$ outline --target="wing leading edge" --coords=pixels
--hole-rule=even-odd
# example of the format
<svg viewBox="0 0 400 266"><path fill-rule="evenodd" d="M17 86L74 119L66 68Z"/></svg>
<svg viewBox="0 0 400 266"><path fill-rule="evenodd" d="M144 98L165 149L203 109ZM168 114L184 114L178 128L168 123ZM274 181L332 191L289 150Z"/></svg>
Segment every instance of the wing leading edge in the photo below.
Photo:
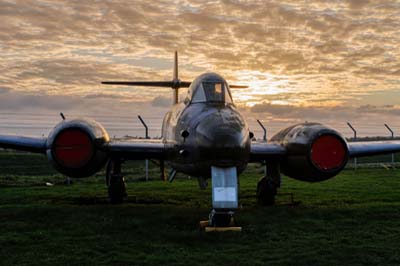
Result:
<svg viewBox="0 0 400 266"><path fill-rule="evenodd" d="M349 158L371 156L385 154L395 153L400 152L400 140L395 141L374 141L352 142L348 143L349 153ZM286 155L286 149L284 146L274 143L269 143L253 142L251 145L250 161L255 161L266 160L275 158L279 158Z"/></svg>
<svg viewBox="0 0 400 266"><path fill-rule="evenodd" d="M261 161L270 159L274 159L279 158L285 155L286 154L286 150L282 145L274 143L269 143L253 142L251 143L250 160L252 162Z"/></svg>
<svg viewBox="0 0 400 266"><path fill-rule="evenodd" d="M37 153L46 153L47 138L43 138L20 136L4 135L0 135L0 148L11 149Z"/></svg>
<svg viewBox="0 0 400 266"><path fill-rule="evenodd" d="M111 155L135 160L140 159L167 159L167 150L164 143L160 140L133 139L125 141L114 141L107 144L106 149ZM348 143L349 153L350 158L361 157L400 152L400 140L395 141L372 141L354 142ZM0 148L11 149L37 153L46 153L47 145L47 138L6 135L0 135ZM253 142L251 145L250 161L256 161L280 158L286 154L286 148L280 144L272 143Z"/></svg>
<svg viewBox="0 0 400 266"><path fill-rule="evenodd" d="M126 159L138 160L143 159L166 159L167 154L165 144L160 140L138 139L131 139L133 140L121 141L113 141L107 144L107 149L111 156L120 157Z"/></svg>
<svg viewBox="0 0 400 266"><path fill-rule="evenodd" d="M352 158L357 157L361 157L393 153L400 152L400 141L398 140L396 141L370 141L356 142L352 142L348 143L349 151L349 156Z"/></svg>
<svg viewBox="0 0 400 266"><path fill-rule="evenodd" d="M160 140L132 139L134 140L122 141L115 141L106 144L105 148L110 154L110 156L121 157L127 159L137 160L142 159L166 159L166 151L164 143ZM47 149L47 138L6 135L0 135L0 148L17 150L45 154Z"/></svg>

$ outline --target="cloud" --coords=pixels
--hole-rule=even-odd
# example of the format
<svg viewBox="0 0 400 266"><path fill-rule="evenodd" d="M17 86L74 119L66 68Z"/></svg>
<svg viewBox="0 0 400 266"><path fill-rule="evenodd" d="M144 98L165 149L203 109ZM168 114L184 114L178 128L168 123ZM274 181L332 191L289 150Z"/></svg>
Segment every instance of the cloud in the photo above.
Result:
<svg viewBox="0 0 400 266"><path fill-rule="evenodd" d="M392 81L400 74L399 55L400 4L395 1L364 0L303 2L295 1L213 1L187 0L177 1L172 5L167 1L135 1L134 5L128 5L123 0L89 2L60 0L51 2L29 0L25 1L0 1L0 54L0 92L3 96L7 87L30 96L37 106L49 95L60 96L59 106L79 105L81 101L145 102L157 106L169 106L168 91L153 88L144 90L135 88L107 87L100 85L101 80L162 80L171 78L172 52L179 49L181 65L180 74L182 79L191 79L206 70L219 72L233 82L262 84L253 88L244 99L255 103L282 98L292 106L323 104L332 101L343 106L357 102L361 94L373 95L377 91L393 91L399 88L399 84ZM62 97L75 99L64 104ZM278 112L282 107L270 107ZM25 103L20 95L17 102ZM286 110L295 117L296 112ZM290 92L292 97L285 98ZM372 97L369 104L374 104Z"/></svg>
<svg viewBox="0 0 400 266"><path fill-rule="evenodd" d="M350 108L346 108L337 106L331 107L309 106L303 106L283 105L267 103L264 103L255 105L251 108L251 112L256 113L267 113L277 117L293 118L307 120L318 120L324 118L336 116L340 116L351 117L353 116Z"/></svg>
<svg viewBox="0 0 400 266"><path fill-rule="evenodd" d="M12 89L8 87L0 87L0 94L5 93L7 93L11 91Z"/></svg>
<svg viewBox="0 0 400 266"><path fill-rule="evenodd" d="M399 117L400 113L400 105L373 105L349 106L333 106L329 107L325 106L303 106L283 105L267 103L261 103L263 104L258 104L250 108L251 112L255 114L269 114L276 117L283 118L291 118L303 120L313 121L341 119L358 119L362 116L375 115L382 115Z"/></svg>
<svg viewBox="0 0 400 266"><path fill-rule="evenodd" d="M171 106L171 101L173 101L169 98L161 96L159 96L155 97L151 102L152 107L153 106L160 107L166 107Z"/></svg>
<svg viewBox="0 0 400 266"><path fill-rule="evenodd" d="M89 99L123 99L123 96L119 95L111 94L100 93L96 93L94 94L89 94L85 96L84 97L84 98Z"/></svg>
<svg viewBox="0 0 400 266"><path fill-rule="evenodd" d="M62 110L69 110L80 106L83 102L81 98L72 96L50 95L25 94L12 91L7 91L0 94L0 110L6 110L10 111L15 110L34 109L51 110L61 111Z"/></svg>
<svg viewBox="0 0 400 266"><path fill-rule="evenodd" d="M370 1L368 0L348 0L347 2L350 8L353 9L357 9L362 8L369 4Z"/></svg>
<svg viewBox="0 0 400 266"><path fill-rule="evenodd" d="M154 105L149 102L138 101L134 99L128 99L122 96L117 96L98 93L99 94L90 94L84 97L70 95L66 96L42 94L40 95L11 91L0 93L0 119L3 114L17 114L16 118L35 116L39 114L53 115L62 112L70 117L89 117L102 119L105 117L115 117L114 121L130 120L138 114L156 119L157 121L161 119L167 110L166 106L163 103L163 98L159 97L159 105ZM9 120L6 116L1 119ZM119 123L115 121L114 126ZM109 120L110 123L114 120Z"/></svg>

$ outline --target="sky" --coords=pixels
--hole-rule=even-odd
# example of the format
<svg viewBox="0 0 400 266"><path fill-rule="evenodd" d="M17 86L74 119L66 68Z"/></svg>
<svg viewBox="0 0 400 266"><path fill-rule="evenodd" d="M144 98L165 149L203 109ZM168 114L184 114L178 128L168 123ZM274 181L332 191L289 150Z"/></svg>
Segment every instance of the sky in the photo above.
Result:
<svg viewBox="0 0 400 266"><path fill-rule="evenodd" d="M168 80L172 78L173 51L179 51L180 79L190 81L206 71L217 72L226 78L229 83L249 85L248 89L232 89L234 101L248 119L251 128L260 135L256 119L262 120L271 134L294 123L309 121L322 122L334 127L347 136L353 134L346 124L348 120L360 131L358 135L384 135L389 133L383 124L387 123L400 133L400 2L377 0L319 1L245 1L238 0L216 1L194 0L145 1L137 0L105 1L43 0L25 1L0 0L0 133L24 134L28 132L34 135L45 134L59 121L59 111L63 112L67 117L90 116L102 122L112 135L139 135L142 129L136 115L141 114L150 125L150 134L160 136L161 121L171 102L171 90L167 88L122 87L100 85L102 80ZM186 90L181 89L182 98Z"/></svg>

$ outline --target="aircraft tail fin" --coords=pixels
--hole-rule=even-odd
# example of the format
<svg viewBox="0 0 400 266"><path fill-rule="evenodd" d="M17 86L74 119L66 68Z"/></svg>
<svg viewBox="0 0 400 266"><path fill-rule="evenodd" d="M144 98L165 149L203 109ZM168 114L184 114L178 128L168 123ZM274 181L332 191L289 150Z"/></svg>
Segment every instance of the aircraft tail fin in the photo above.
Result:
<svg viewBox="0 0 400 266"><path fill-rule="evenodd" d="M179 80L178 75L178 53L179 52L175 51L174 58L174 65L173 76L173 80Z"/></svg>

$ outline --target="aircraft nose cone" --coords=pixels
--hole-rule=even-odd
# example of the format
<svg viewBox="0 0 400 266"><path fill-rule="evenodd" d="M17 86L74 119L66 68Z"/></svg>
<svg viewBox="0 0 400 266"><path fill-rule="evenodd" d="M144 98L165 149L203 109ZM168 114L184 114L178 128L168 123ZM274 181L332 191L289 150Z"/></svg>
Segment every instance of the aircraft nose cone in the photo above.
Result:
<svg viewBox="0 0 400 266"><path fill-rule="evenodd" d="M240 160L247 161L249 153L250 145L249 133L247 127L239 113L233 112L229 110L221 110L210 114L203 118L198 125L196 131L197 144L201 151L201 157L212 160L225 161L227 162Z"/></svg>
<svg viewBox="0 0 400 266"><path fill-rule="evenodd" d="M218 121L212 121L212 122L208 120L207 122L202 122L199 126L197 131L198 135L198 142L199 146L221 148L238 147L242 146L244 141L244 135L241 129L237 127L238 125L234 123L221 123Z"/></svg>

